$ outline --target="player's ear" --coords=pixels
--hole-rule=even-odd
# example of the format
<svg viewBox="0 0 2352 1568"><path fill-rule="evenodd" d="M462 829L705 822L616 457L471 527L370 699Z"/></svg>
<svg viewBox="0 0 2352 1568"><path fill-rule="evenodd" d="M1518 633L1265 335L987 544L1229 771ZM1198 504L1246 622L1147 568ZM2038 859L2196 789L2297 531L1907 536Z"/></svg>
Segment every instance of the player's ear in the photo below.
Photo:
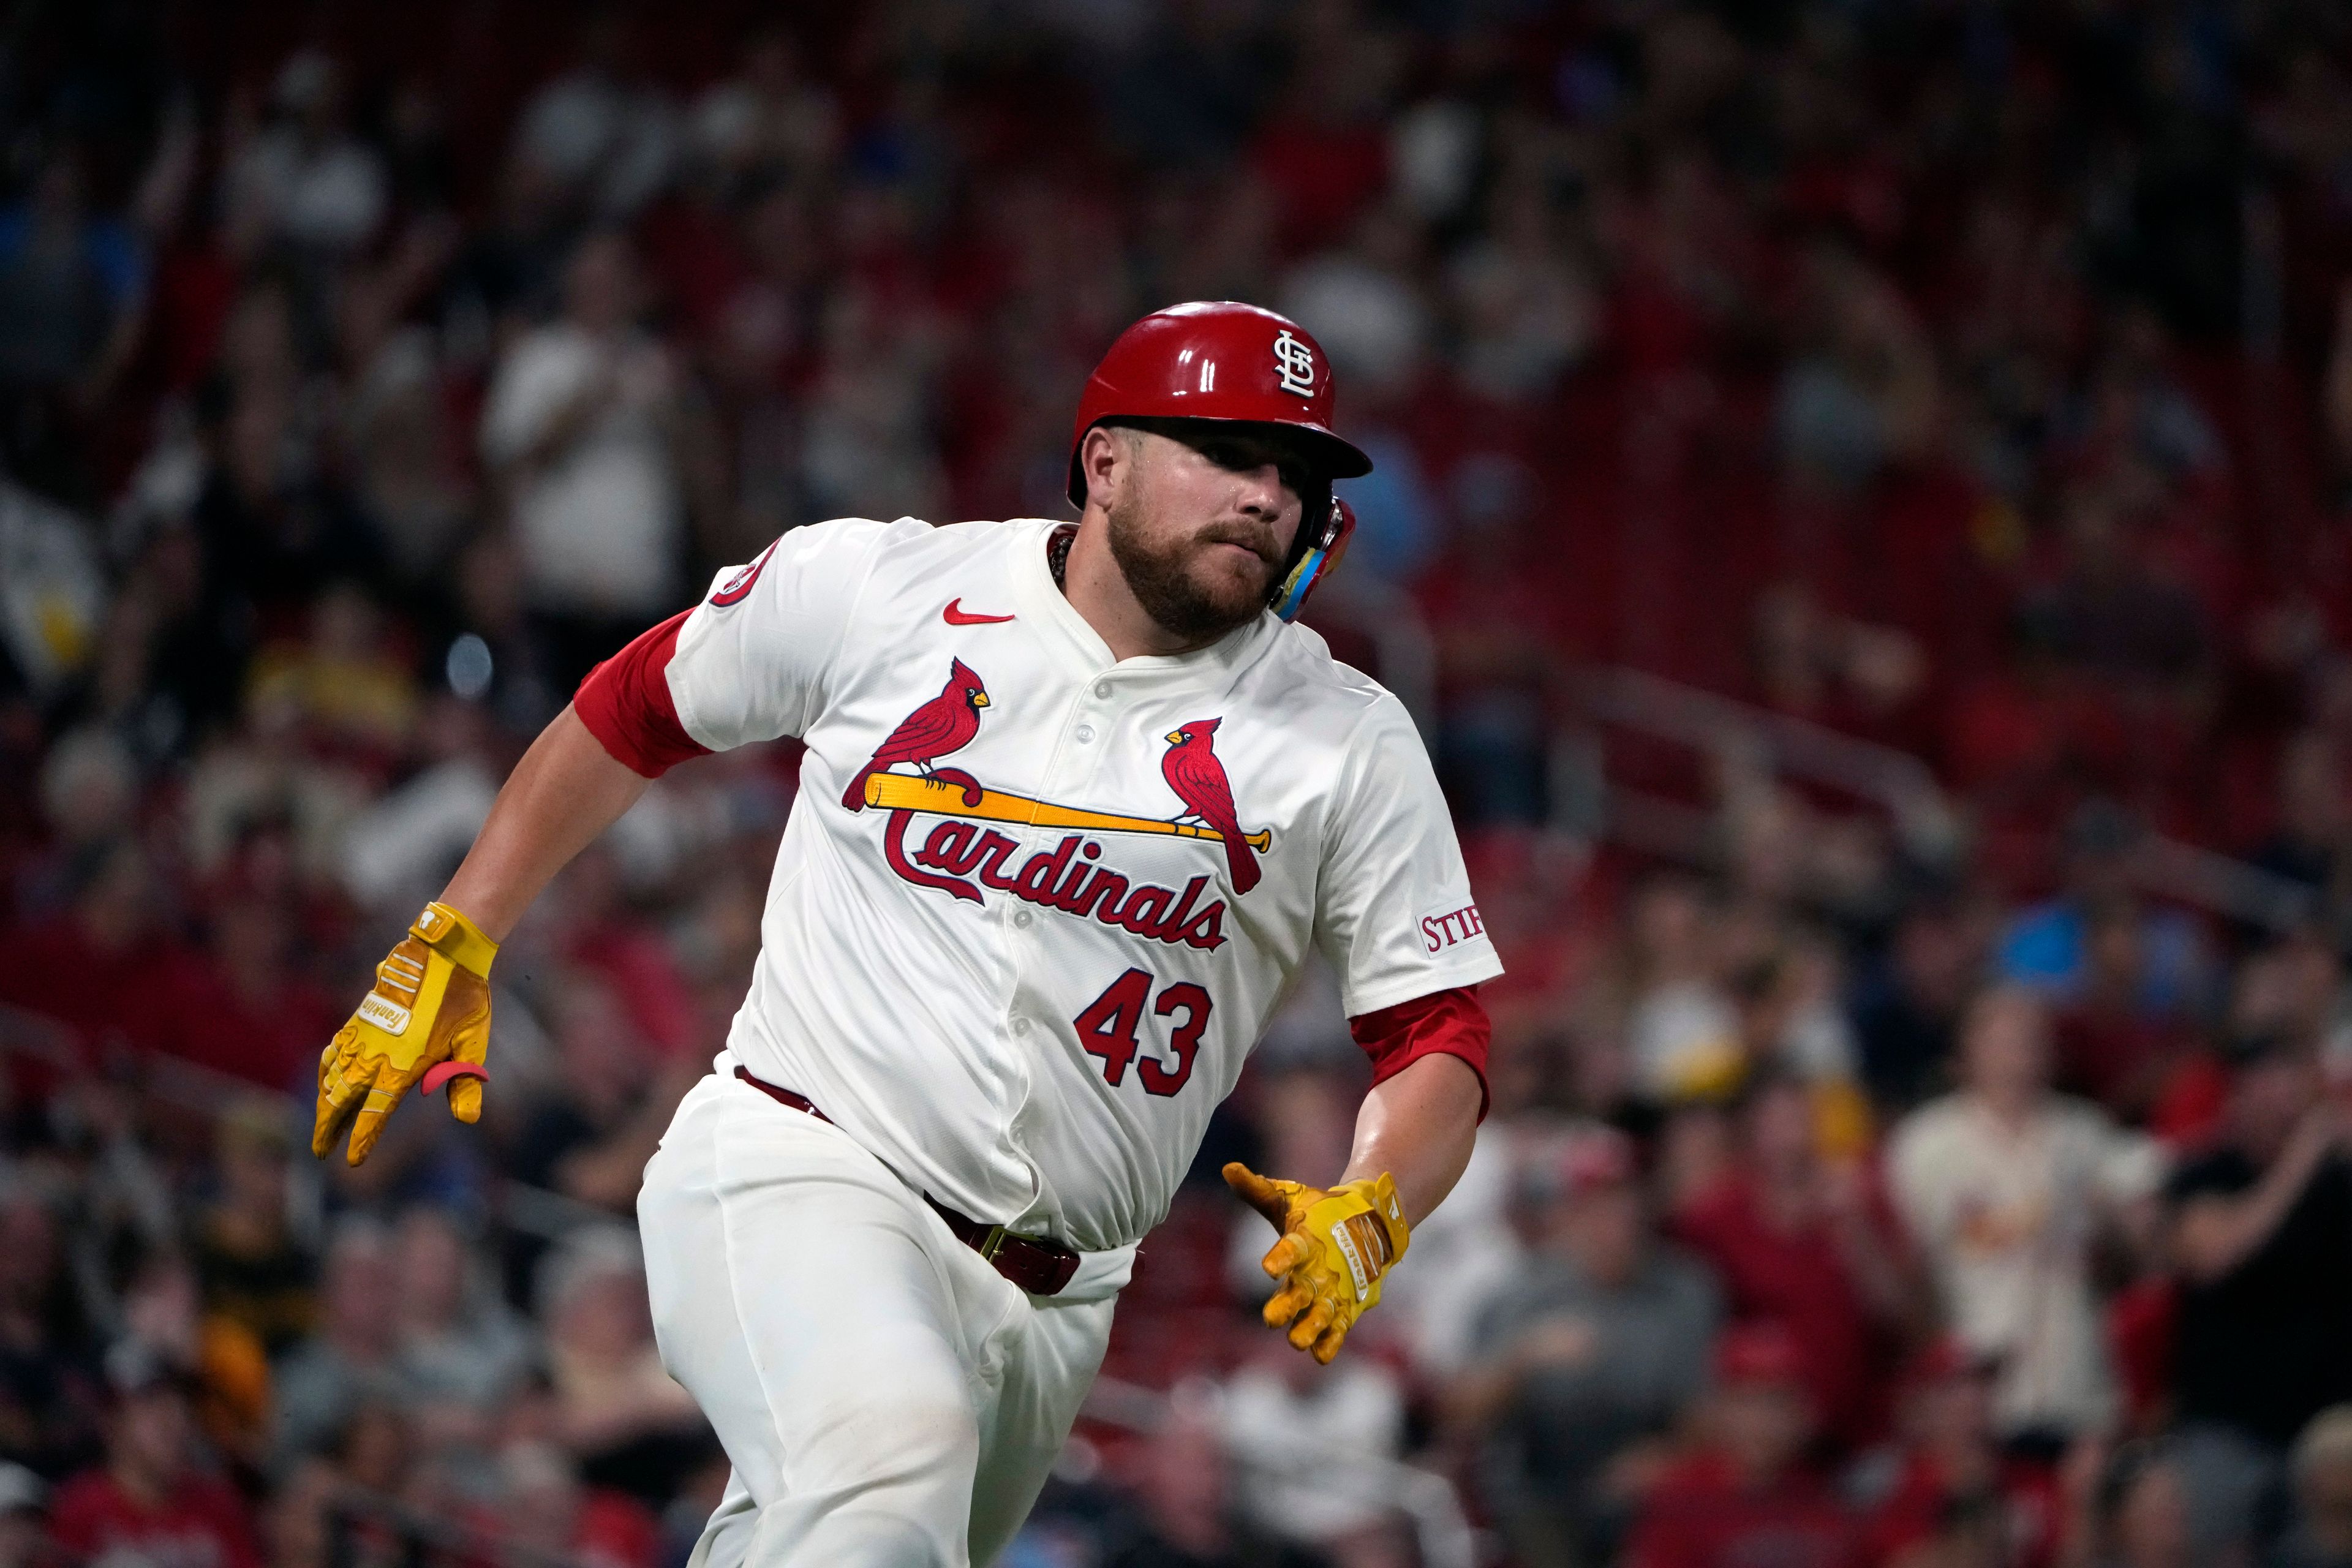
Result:
<svg viewBox="0 0 2352 1568"><path fill-rule="evenodd" d="M1135 431L1098 424L1087 431L1079 447L1078 464L1089 503L1107 510L1118 494L1118 487L1135 462L1137 442Z"/></svg>

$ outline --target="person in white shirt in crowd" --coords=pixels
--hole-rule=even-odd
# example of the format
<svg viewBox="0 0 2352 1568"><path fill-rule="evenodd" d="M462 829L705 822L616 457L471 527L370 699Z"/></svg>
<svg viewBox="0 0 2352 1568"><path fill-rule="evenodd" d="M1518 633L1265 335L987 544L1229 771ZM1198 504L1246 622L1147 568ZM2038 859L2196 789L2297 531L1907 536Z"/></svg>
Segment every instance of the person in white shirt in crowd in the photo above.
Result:
<svg viewBox="0 0 2352 1568"><path fill-rule="evenodd" d="M1962 1088L1916 1110L1894 1130L1887 1156L1895 1200L1926 1258L1951 1328L1971 1351L1997 1360L1996 1420L2004 1436L2065 1440L2103 1427L2117 1412L2117 1390L2106 1351L2091 1277L2093 1247L2106 1234L2145 1247L2152 1234L2155 1195L2164 1173L2164 1157L2154 1141L2121 1129L2095 1106L2053 1092L2048 1017L2042 1003L2023 987L2004 984L1979 995L1965 1018L1961 1042Z"/></svg>
<svg viewBox="0 0 2352 1568"><path fill-rule="evenodd" d="M619 232L599 232L583 241L566 265L562 317L519 340L502 361L490 388L481 434L484 454L507 493L530 607L550 620L572 678L675 604L680 585L678 554L684 521L683 492L674 446L678 395L675 369L659 342L635 327L639 279L628 240Z"/></svg>
<svg viewBox="0 0 2352 1568"><path fill-rule="evenodd" d="M279 70L270 94L278 121L257 135L236 155L228 174L230 199L238 214L264 232L310 250L339 258L359 251L377 234L390 205L389 186L380 155L349 131L344 74L331 56L307 48L289 57Z"/></svg>
<svg viewBox="0 0 2352 1568"><path fill-rule="evenodd" d="M1350 1538L1381 1533L1393 1511L1392 1479L1381 1466L1401 1458L1405 1435L1405 1397L1400 1379L1390 1367L1372 1358L1350 1358L1326 1370L1296 1354L1261 1355L1234 1374L1225 1386L1221 1426L1226 1446L1240 1462L1235 1480L1244 1516L1265 1534L1342 1554Z"/></svg>

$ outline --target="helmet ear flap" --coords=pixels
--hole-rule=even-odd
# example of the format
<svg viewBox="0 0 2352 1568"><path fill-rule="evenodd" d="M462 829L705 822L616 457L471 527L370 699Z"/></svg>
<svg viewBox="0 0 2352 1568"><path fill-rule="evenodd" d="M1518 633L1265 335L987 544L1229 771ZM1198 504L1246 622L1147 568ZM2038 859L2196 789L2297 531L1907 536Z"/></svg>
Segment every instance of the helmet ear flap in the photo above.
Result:
<svg viewBox="0 0 2352 1568"><path fill-rule="evenodd" d="M1302 519L1301 540L1304 549L1294 549L1294 561L1269 597L1269 605L1279 618L1286 623L1296 621L1315 588L1342 559L1357 523L1352 510L1343 500L1328 496L1320 527L1310 533Z"/></svg>

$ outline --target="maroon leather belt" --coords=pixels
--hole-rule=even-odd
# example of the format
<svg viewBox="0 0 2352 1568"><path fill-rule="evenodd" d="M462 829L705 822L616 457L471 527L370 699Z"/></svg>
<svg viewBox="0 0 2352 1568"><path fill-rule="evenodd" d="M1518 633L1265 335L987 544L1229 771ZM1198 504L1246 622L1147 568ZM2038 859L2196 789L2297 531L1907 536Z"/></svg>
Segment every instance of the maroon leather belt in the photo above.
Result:
<svg viewBox="0 0 2352 1568"><path fill-rule="evenodd" d="M1069 1284L1080 1263L1080 1253L1048 1238L1024 1235L968 1217L926 1194L925 1202L940 1215L957 1240L976 1251L1004 1278L1029 1294L1044 1297L1055 1296ZM834 1124L815 1104L795 1091L761 1080L740 1065L733 1070L738 1079L787 1107Z"/></svg>

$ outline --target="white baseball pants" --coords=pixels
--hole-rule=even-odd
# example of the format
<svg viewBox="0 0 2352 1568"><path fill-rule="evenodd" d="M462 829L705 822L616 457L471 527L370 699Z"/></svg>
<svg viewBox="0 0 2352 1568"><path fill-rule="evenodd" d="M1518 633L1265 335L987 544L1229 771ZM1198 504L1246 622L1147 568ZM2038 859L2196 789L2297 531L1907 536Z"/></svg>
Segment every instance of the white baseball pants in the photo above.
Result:
<svg viewBox="0 0 2352 1568"><path fill-rule="evenodd" d="M718 1072L688 1093L647 1169L638 1205L655 1332L667 1369L698 1402L733 1466L728 1489L693 1552L688 1568L959 1568L988 1563L1011 1541L1033 1504L1097 1369L1133 1249L1089 1255L1071 1286L1052 1300L1027 1296L952 1235L922 1197L838 1128L781 1104L733 1077L734 1058L721 1054Z"/></svg>

